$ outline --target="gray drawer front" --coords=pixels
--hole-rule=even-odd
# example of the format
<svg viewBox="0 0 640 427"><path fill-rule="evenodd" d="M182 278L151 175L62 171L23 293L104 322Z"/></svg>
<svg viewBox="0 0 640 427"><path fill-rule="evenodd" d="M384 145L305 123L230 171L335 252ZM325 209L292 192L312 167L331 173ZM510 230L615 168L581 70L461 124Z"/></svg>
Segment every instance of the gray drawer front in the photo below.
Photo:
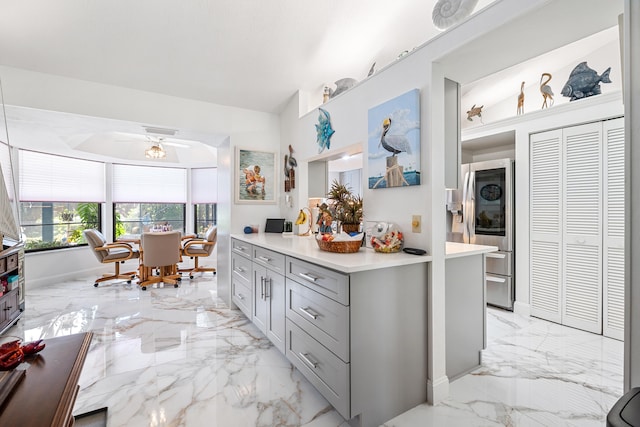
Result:
<svg viewBox="0 0 640 427"><path fill-rule="evenodd" d="M314 338L345 362L350 362L349 353L349 308L290 279L286 279L286 317L294 322Z"/></svg>
<svg viewBox="0 0 640 427"><path fill-rule="evenodd" d="M253 246L253 261L266 267L280 274L284 275L285 259L285 255L264 248L257 246Z"/></svg>
<svg viewBox="0 0 640 427"><path fill-rule="evenodd" d="M241 278L249 282L251 281L252 273L252 264L251 260L246 258L243 256L234 253L232 256L232 274Z"/></svg>
<svg viewBox="0 0 640 427"><path fill-rule="evenodd" d="M236 253L247 257L250 258L252 254L252 245L242 241L236 239L232 239L231 244L231 248L233 253Z"/></svg>
<svg viewBox="0 0 640 427"><path fill-rule="evenodd" d="M345 419L350 419L350 365L345 363L298 327L287 318L286 324L287 332L287 341L286 356Z"/></svg>
<svg viewBox="0 0 640 427"><path fill-rule="evenodd" d="M295 258L287 257L287 269L286 276L309 287L315 291L324 295L344 305L349 305L349 276L322 267L318 265L299 260Z"/></svg>
<svg viewBox="0 0 640 427"><path fill-rule="evenodd" d="M249 285L242 280L236 277L232 277L232 299L234 303L238 306L248 319L251 319L251 298L252 294Z"/></svg>
<svg viewBox="0 0 640 427"><path fill-rule="evenodd" d="M486 271L492 273L502 275L512 275L512 253L510 252L497 251L497 252L486 253Z"/></svg>

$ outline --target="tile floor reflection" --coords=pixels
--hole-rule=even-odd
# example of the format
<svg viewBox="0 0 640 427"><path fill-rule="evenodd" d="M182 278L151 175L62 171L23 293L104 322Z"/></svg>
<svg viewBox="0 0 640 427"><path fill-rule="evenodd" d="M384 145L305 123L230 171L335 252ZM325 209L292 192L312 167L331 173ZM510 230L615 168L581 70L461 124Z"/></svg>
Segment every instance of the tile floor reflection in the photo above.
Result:
<svg viewBox="0 0 640 427"><path fill-rule="evenodd" d="M28 290L24 317L6 333L29 340L92 331L94 336L80 381L81 387L74 410L76 414L108 406L108 426L280 426L341 427L349 425L302 376L239 311L230 310L217 298L215 277L208 273L192 280L184 279L180 288L166 287L144 291L121 282L109 282L93 288L93 277ZM421 405L385 423L385 427L447 426L603 426L609 409L622 394L623 346L621 342L532 318L524 318L502 310L488 309L488 347L483 356L483 367L451 383L450 398L435 406Z"/></svg>

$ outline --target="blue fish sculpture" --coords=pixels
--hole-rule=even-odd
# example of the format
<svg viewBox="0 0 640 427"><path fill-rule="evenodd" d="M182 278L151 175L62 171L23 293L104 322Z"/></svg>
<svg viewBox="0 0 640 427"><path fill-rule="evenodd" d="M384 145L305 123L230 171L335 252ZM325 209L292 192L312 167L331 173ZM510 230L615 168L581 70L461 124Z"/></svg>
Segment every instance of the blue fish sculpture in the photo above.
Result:
<svg viewBox="0 0 640 427"><path fill-rule="evenodd" d="M599 77L596 71L589 67L586 62L582 62L575 67L571 73L567 82L562 89L561 94L566 97L570 97L570 101L584 98L595 95L601 94L600 83L611 83L609 76L611 67L607 68Z"/></svg>
<svg viewBox="0 0 640 427"><path fill-rule="evenodd" d="M318 153L321 153L325 148L328 149L330 148L330 137L334 134L335 130L332 129L330 121L330 114L325 110L319 107L318 123L315 125L317 134L317 142L319 146Z"/></svg>

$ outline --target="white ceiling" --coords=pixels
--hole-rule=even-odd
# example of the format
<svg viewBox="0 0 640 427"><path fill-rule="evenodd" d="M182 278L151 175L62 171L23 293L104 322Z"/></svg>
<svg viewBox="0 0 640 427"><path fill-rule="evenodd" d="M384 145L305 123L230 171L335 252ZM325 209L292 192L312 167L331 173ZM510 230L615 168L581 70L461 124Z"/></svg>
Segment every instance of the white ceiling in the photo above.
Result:
<svg viewBox="0 0 640 427"><path fill-rule="evenodd" d="M319 92L324 84L346 77L362 80L366 77L372 62L378 70L395 60L401 52L415 48L439 33L432 23L432 10L437 0L396 0L392 2L379 0L281 0L275 1L253 0L112 0L98 1L76 0L0 0L0 64L46 73L267 112L278 112L297 90ZM494 0L479 0L476 11Z"/></svg>

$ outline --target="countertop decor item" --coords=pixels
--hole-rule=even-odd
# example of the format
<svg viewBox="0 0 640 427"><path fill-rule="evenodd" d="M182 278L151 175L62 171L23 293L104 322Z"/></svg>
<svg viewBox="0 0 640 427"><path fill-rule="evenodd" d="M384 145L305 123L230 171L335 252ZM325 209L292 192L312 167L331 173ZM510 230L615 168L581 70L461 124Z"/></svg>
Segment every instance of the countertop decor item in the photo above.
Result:
<svg viewBox="0 0 640 427"><path fill-rule="evenodd" d="M524 80L521 84L520 92L517 98L517 115L525 114L524 113L524 101L525 97L524 90L525 83Z"/></svg>
<svg viewBox="0 0 640 427"><path fill-rule="evenodd" d="M577 65L572 71L568 79L561 92L562 96L569 97L571 101L601 94L600 83L611 83L609 76L612 67L607 68L599 77L596 71L589 67L586 61Z"/></svg>
<svg viewBox="0 0 640 427"><path fill-rule="evenodd" d="M345 233L339 234L318 234L315 239L320 249L325 251L339 253L353 253L358 252L362 244L363 233L360 233L353 236Z"/></svg>
<svg viewBox="0 0 640 427"><path fill-rule="evenodd" d="M552 80L552 75L549 73L542 73L540 80L540 91L543 97L543 103L541 109L548 107L553 106L554 100L553 98L554 94L551 88L548 84Z"/></svg>
<svg viewBox="0 0 640 427"><path fill-rule="evenodd" d="M371 245L376 252L391 253L399 252L402 248L404 243L404 237L398 226L393 223L379 222L371 231L371 236L370 241Z"/></svg>
<svg viewBox="0 0 640 427"><path fill-rule="evenodd" d="M347 233L354 232L359 232L360 226L363 216L363 199L359 196L353 194L348 186L340 183L336 179L332 183L330 190L327 194L327 198L329 202L329 207L332 213L333 220L338 221L338 228Z"/></svg>

